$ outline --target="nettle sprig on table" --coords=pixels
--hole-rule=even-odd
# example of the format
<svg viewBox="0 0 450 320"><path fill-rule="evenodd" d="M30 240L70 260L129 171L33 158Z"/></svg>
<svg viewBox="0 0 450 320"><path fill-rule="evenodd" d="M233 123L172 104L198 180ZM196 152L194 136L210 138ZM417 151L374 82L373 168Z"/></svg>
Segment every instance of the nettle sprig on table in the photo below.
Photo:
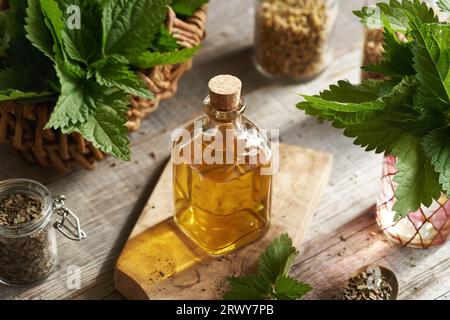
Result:
<svg viewBox="0 0 450 320"><path fill-rule="evenodd" d="M0 13L0 102L15 100L23 102L35 102L55 99L55 107L46 128L60 129L64 134L77 132L104 152L125 160L130 160L129 141L125 125L130 95L151 99L155 97L135 70L148 69L158 65L183 63L188 60L197 52L198 48L182 48L164 25L169 4L179 16L190 16L208 0L14 0L9 2L9 9ZM74 5L79 7L81 16L81 28L69 28L67 8Z"/></svg>
<svg viewBox="0 0 450 320"><path fill-rule="evenodd" d="M368 150L397 157L397 173L393 179L398 185L395 195L397 201L394 206L398 218L406 216L409 212L418 210L421 205L429 206L443 194L450 195L450 25L439 21L434 11L418 0L401 2L392 0L388 3L378 3L378 10L366 7L354 13L369 27L384 28L384 50L383 59L379 64L364 66L365 70L385 75L387 80L366 80L359 84L352 84L347 81L341 81L316 96L304 96L305 100L296 106L307 113L332 122L333 126L344 130L344 135L355 139L354 143ZM439 7L448 12L450 7L448 0L442 0Z"/></svg>
<svg viewBox="0 0 450 320"><path fill-rule="evenodd" d="M256 274L246 275L235 277L228 277L229 291L224 294L224 300L296 300L302 298L313 288L309 285L299 281L289 275L292 268L299 253L297 249L293 246L293 242L288 234L283 234L273 240L260 255L258 261L258 269Z"/></svg>

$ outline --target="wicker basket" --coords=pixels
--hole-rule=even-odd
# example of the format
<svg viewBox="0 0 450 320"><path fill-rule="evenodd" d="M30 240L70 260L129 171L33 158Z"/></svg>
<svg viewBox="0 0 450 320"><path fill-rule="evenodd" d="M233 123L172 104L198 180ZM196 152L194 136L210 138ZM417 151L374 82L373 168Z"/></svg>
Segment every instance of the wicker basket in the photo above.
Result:
<svg viewBox="0 0 450 320"><path fill-rule="evenodd" d="M79 134L64 135L58 130L44 130L55 103L46 102L33 104L22 104L12 101L0 103L0 143L9 143L30 162L36 162L43 167L53 167L60 171L70 171L74 166L78 165L87 170L94 170L96 161L104 160L105 155ZM179 78L192 67L192 60L183 64L159 66L148 70L139 70L139 74L157 98L153 101L131 96L130 108L127 114L128 120L127 126L130 132L139 129L143 118L147 116L157 108L159 101L170 98L176 94ZM205 36L205 27L207 10L206 6L199 10L191 17L185 20L177 18L173 10L169 8L166 26L183 48L191 48L199 45ZM0 10L4 10L7 6L5 0L0 0Z"/></svg>

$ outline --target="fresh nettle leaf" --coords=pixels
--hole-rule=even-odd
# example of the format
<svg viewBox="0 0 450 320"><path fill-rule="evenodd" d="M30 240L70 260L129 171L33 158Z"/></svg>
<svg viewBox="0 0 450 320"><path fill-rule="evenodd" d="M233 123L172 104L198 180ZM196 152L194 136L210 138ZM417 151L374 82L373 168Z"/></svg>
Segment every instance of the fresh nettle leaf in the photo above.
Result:
<svg viewBox="0 0 450 320"><path fill-rule="evenodd" d="M70 58L75 61L79 62L86 66L95 61L101 58L102 50L102 23L99 18L102 14L102 9L98 1L66 0L59 0L60 7L64 14L64 20L67 22L62 34L64 49ZM75 26L69 27L67 25L71 20L72 15L77 14L69 10L75 6L78 7L80 15L79 28ZM76 20L71 22L75 24Z"/></svg>
<svg viewBox="0 0 450 320"><path fill-rule="evenodd" d="M363 67L367 71L385 75L394 78L401 78L405 76L415 75L415 71L413 67L413 56L409 44L402 41L401 42L398 36L392 28L384 13L381 13L384 24L384 38L385 42L384 44L383 61L377 64L370 65Z"/></svg>
<svg viewBox="0 0 450 320"><path fill-rule="evenodd" d="M53 59L54 55L53 48L54 41L51 34L47 28L45 21L42 15L42 11L40 1L32 0L28 0L27 15L25 19L26 24L25 27L27 34L26 36L36 48L43 52L49 58Z"/></svg>
<svg viewBox="0 0 450 320"><path fill-rule="evenodd" d="M308 293L311 289L309 285L302 283L289 276L290 269L292 268L295 258L299 252L293 247L292 240L287 234L282 234L280 237L275 239L265 250L259 258L258 273L254 275L228 278L230 289L223 297L228 300L258 300L267 299L290 300L298 299Z"/></svg>
<svg viewBox="0 0 450 320"><path fill-rule="evenodd" d="M224 300L262 300L267 297L267 293L272 291L272 285L270 281L263 277L259 275L248 275L250 276L233 277L229 278L228 281L230 288L228 292L224 294Z"/></svg>
<svg viewBox="0 0 450 320"><path fill-rule="evenodd" d="M176 51L170 52L152 52L148 51L137 57L131 59L131 65L136 68L140 68L144 69L151 68L158 65L167 65L183 63L190 60L197 52L199 48L195 47L196 48L187 48Z"/></svg>
<svg viewBox="0 0 450 320"><path fill-rule="evenodd" d="M429 24L425 25L421 24L415 17L411 17L411 23L416 41L411 44L414 56L414 67L417 72L417 78L443 101L450 103L450 25Z"/></svg>
<svg viewBox="0 0 450 320"><path fill-rule="evenodd" d="M391 28L395 31L405 32L410 30L409 20L407 14L417 17L422 23L436 23L440 21L432 9L428 7L425 3L420 0L390 0L388 4L383 2L377 4L376 7L364 7L359 11L354 11L355 15L361 18L361 23L370 28L376 28L383 29L386 25L384 19L389 22Z"/></svg>
<svg viewBox="0 0 450 320"><path fill-rule="evenodd" d="M196 10L197 10L209 1L207 0L173 0L171 5L173 9L178 15L187 16L192 16Z"/></svg>
<svg viewBox="0 0 450 320"><path fill-rule="evenodd" d="M32 102L48 100L54 96L54 92L23 92L16 90L3 90L5 91L0 91L0 102L5 101L12 101L16 100L25 101L34 101Z"/></svg>
<svg viewBox="0 0 450 320"><path fill-rule="evenodd" d="M316 96L304 96L305 100L296 106L308 114L330 121L335 127L343 129L344 135L355 139L354 143L363 147L368 151L373 150L378 153L393 154L397 159L397 173L394 179L398 185L395 195L396 201L394 206L398 219L417 209L422 205L429 206L435 200L439 199L442 193L450 194L450 45L450 25L439 22L435 13L419 0L401 1L392 0L388 3L378 3L376 9L366 7L356 13L364 24L384 28L384 52L382 61L377 65L366 66L366 70L374 71L387 76L387 80L376 81L367 80L356 86L342 81Z"/></svg>
<svg viewBox="0 0 450 320"><path fill-rule="evenodd" d="M139 78L135 71L130 70L128 66L119 60L112 58L108 58L96 64L96 69L95 76L97 81L100 85L112 88L121 88L124 92L147 99L154 99L154 96L142 79Z"/></svg>
<svg viewBox="0 0 450 320"><path fill-rule="evenodd" d="M437 3L439 8L444 12L450 12L450 0L438 0Z"/></svg>
<svg viewBox="0 0 450 320"><path fill-rule="evenodd" d="M430 206L433 200L437 200L441 195L441 186L439 182L439 176L435 171L422 149L419 138L409 135L404 135L399 140L397 145L391 153L398 158L396 165L398 172L394 177L394 181L399 185L395 193L396 201L393 208L399 216L404 216L408 213L419 209L421 204L426 206Z"/></svg>
<svg viewBox="0 0 450 320"><path fill-rule="evenodd" d="M8 49L10 40L10 36L8 32L8 17L6 13L4 12L0 12L0 56L2 56L5 52Z"/></svg>
<svg viewBox="0 0 450 320"><path fill-rule="evenodd" d="M275 283L275 296L277 300L295 300L299 299L308 293L312 289L310 285L302 283L291 277L287 276L278 276Z"/></svg>
<svg viewBox="0 0 450 320"><path fill-rule="evenodd" d="M170 4L170 0L105 0L103 16L102 20L103 24L103 35L104 53L108 55L113 54L120 54L125 56L132 55L138 55L145 51L153 40L165 18L167 10L166 6Z"/></svg>
<svg viewBox="0 0 450 320"><path fill-rule="evenodd" d="M449 108L449 104L444 102L439 99L436 99L436 95L433 92L429 87L424 85L419 85L418 89L414 98L414 105L418 108L424 110L434 110L439 113L445 112Z"/></svg>
<svg viewBox="0 0 450 320"><path fill-rule="evenodd" d="M424 149L427 156L431 161L431 163L435 169L439 174L439 179L442 186L445 191L450 195L450 127L437 129L431 132L423 139L422 144Z"/></svg>
<svg viewBox="0 0 450 320"><path fill-rule="evenodd" d="M324 91L320 94L320 98L328 101L332 101L344 103L360 103L371 102L383 97L390 95L392 90L396 85L396 82L392 81L369 80L357 85L351 84L350 82L341 80L335 85L331 85L329 89Z"/></svg>
<svg viewBox="0 0 450 320"><path fill-rule="evenodd" d="M44 22L48 29L51 33L54 41L53 49L56 54L61 54L62 50L62 32L64 28L63 15L56 0L47 0L43 1L40 1L41 9L44 16Z"/></svg>
<svg viewBox="0 0 450 320"><path fill-rule="evenodd" d="M349 137L355 138L355 144L365 147L367 151L375 150L378 153L390 151L398 138L405 131L399 124L393 125L393 113L403 112L401 119L404 118L409 110L399 110L396 106L394 102L401 99L409 89L409 85L405 83L395 84L395 82L388 80L383 81L373 80L369 80L357 85L352 85L345 81L341 81L336 85L331 86L329 90L322 92L319 96L315 97L305 96L306 101L298 104L297 107L305 111L311 115L317 115L327 120L332 121L335 127L345 129L344 134ZM387 101L391 101L388 108L386 108ZM385 110L389 109L389 113Z"/></svg>
<svg viewBox="0 0 450 320"><path fill-rule="evenodd" d="M151 46L152 51L165 52L169 52L177 50L181 47L180 46L176 39L169 31L166 27L165 25L161 25L160 32Z"/></svg>
<svg viewBox="0 0 450 320"><path fill-rule="evenodd" d="M61 94L48 123L46 128L51 128L58 129L65 128L71 124L84 123L95 111L97 107L95 96L100 90L100 87L93 81L71 77L58 69L58 76L61 82Z"/></svg>
<svg viewBox="0 0 450 320"><path fill-rule="evenodd" d="M25 22L27 4L27 0L18 0L10 3L10 9L0 14L6 17L7 28L5 32L8 36L9 40L9 44L5 52L5 57L2 57L2 64L4 68L0 73L0 90L19 91L25 93L31 93L47 92L52 90L51 85L55 80L56 74L49 59L40 54L39 50L34 47L26 37Z"/></svg>
<svg viewBox="0 0 450 320"><path fill-rule="evenodd" d="M128 109L127 106L128 97L119 91L118 93L106 94L97 101L97 106L95 111L85 122L69 125L61 130L64 133L78 132L100 150L115 157L126 161L130 161L131 157L129 146L129 140L127 135L128 131L126 127L127 118L125 114Z"/></svg>
<svg viewBox="0 0 450 320"><path fill-rule="evenodd" d="M294 262L295 258L298 254L298 251L293 247L292 240L286 233L277 238L264 250L259 259L259 271L261 275L262 275L273 283L275 282L278 276L286 276L291 268Z"/></svg>

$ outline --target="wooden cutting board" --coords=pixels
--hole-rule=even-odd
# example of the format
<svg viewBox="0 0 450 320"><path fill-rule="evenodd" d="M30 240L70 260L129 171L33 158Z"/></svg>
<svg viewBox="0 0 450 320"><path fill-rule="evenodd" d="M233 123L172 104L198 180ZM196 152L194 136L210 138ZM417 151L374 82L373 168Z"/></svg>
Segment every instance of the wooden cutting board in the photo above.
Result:
<svg viewBox="0 0 450 320"><path fill-rule="evenodd" d="M263 238L234 253L218 258L213 258L206 255L178 230L172 219L172 164L168 164L163 173L127 242L117 262L115 270L115 286L122 295L129 299L220 299L226 289L226 278L231 275L238 275L255 271L257 258L264 249L275 237L287 232L294 240L295 247L299 248L314 213L318 205L332 169L332 155L323 152L280 144L280 171L273 179L273 195L271 228Z"/></svg>

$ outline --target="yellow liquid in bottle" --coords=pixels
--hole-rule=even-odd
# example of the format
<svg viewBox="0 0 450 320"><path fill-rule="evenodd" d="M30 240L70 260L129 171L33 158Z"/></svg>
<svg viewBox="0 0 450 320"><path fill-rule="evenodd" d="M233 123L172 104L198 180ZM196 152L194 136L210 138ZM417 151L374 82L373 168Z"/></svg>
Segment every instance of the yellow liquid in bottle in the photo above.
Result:
<svg viewBox="0 0 450 320"><path fill-rule="evenodd" d="M253 166L236 164L230 165L206 165L196 166L182 163L174 166L174 185L175 219L180 228L204 250L211 255L222 255L244 246L264 235L268 228L270 219L271 183L272 175L261 175L261 165Z"/></svg>

